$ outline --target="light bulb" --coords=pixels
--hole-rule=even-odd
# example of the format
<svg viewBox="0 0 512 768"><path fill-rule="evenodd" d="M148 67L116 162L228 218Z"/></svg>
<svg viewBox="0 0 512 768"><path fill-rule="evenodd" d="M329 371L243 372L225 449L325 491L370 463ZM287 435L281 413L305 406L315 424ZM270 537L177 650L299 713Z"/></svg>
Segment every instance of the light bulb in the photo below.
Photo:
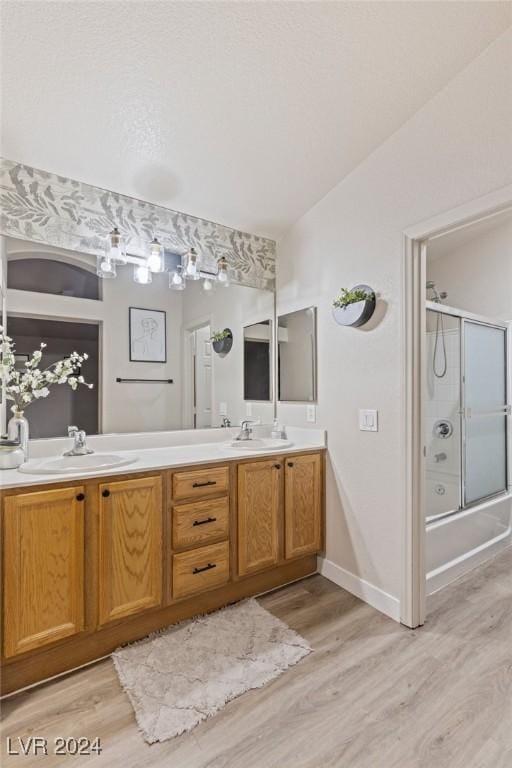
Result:
<svg viewBox="0 0 512 768"><path fill-rule="evenodd" d="M109 234L107 241L106 254L108 258L118 264L123 265L127 264L127 259L125 245L117 227L115 227Z"/></svg>
<svg viewBox="0 0 512 768"><path fill-rule="evenodd" d="M112 259L107 256L98 256L97 261L97 269L96 271L98 276L104 279L115 278L117 274L116 269L116 263Z"/></svg>
<svg viewBox="0 0 512 768"><path fill-rule="evenodd" d="M214 285L211 279L209 278L205 278L203 282L203 290L206 292L212 292L214 287Z"/></svg>
<svg viewBox="0 0 512 768"><path fill-rule="evenodd" d="M169 286L172 290L181 291L185 289L185 281L182 272L183 268L181 264L176 266L176 270L170 275L169 280Z"/></svg>
<svg viewBox="0 0 512 768"><path fill-rule="evenodd" d="M187 279L192 280L200 280L199 261L198 255L194 248L191 248L185 257L185 275Z"/></svg>
<svg viewBox="0 0 512 768"><path fill-rule="evenodd" d="M156 236L150 244L150 252L147 261L147 265L151 272L159 273L164 271L164 250L162 246L156 238Z"/></svg>
<svg viewBox="0 0 512 768"><path fill-rule="evenodd" d="M217 281L224 287L229 287L230 282L228 272L228 264L226 259L223 255L218 261L218 268Z"/></svg>
<svg viewBox="0 0 512 768"><path fill-rule="evenodd" d="M134 266L133 281L140 284L148 284L152 282L152 276L151 271L147 265L148 264L143 264L139 265Z"/></svg>

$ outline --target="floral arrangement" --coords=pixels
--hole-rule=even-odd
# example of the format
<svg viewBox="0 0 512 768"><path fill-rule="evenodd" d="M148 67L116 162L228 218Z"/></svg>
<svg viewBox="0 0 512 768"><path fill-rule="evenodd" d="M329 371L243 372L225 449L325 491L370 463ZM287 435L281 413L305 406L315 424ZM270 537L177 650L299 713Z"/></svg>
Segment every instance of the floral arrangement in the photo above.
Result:
<svg viewBox="0 0 512 768"><path fill-rule="evenodd" d="M47 344L41 343L40 348L34 351L22 370L16 368L15 345L11 337L7 336L0 325L0 345L2 356L0 372L0 377L5 387L5 395L7 400L13 401L12 412L19 414L36 399L45 398L50 394L50 387L55 384L67 384L75 391L80 384L92 389L94 385L86 383L84 377L77 374L82 364L89 356L85 353L81 354L74 352L67 358L56 362L44 369L40 369L44 349Z"/></svg>
<svg viewBox="0 0 512 768"><path fill-rule="evenodd" d="M225 330L215 332L211 335L210 340L214 342L219 342L231 336L231 331L228 329L223 329Z"/></svg>
<svg viewBox="0 0 512 768"><path fill-rule="evenodd" d="M353 290L349 290L345 288L341 288L339 296L333 300L333 307L338 308L344 308L351 304L366 300L371 298L371 294L366 291L361 289Z"/></svg>

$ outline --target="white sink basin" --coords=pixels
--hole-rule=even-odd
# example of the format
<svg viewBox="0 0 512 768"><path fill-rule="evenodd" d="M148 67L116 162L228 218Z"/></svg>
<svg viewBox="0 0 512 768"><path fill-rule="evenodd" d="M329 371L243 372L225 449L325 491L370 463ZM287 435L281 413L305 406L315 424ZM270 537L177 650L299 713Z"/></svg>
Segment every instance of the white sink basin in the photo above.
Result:
<svg viewBox="0 0 512 768"><path fill-rule="evenodd" d="M64 456L57 458L51 458L28 462L19 467L19 472L30 474L65 474L98 471L110 469L130 464L136 461L138 457L132 457L128 458L120 456L116 454L100 453L94 453L81 456Z"/></svg>
<svg viewBox="0 0 512 768"><path fill-rule="evenodd" d="M259 451L278 451L292 447L293 443L286 439L258 438L247 440L234 440L227 444L227 447L240 450Z"/></svg>

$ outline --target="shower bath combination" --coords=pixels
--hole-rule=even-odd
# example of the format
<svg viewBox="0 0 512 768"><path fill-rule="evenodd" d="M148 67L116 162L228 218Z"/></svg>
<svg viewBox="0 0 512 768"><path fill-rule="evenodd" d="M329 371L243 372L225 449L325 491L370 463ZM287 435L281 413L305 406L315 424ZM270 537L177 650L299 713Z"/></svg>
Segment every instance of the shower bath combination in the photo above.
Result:
<svg viewBox="0 0 512 768"><path fill-rule="evenodd" d="M507 323L448 306L443 301L447 294L438 292L434 283L428 282L427 287L427 350L424 410L425 428L425 501L427 594L445 585L508 544L512 533L512 500L508 456L510 452L509 432L510 408L508 342L509 327Z"/></svg>

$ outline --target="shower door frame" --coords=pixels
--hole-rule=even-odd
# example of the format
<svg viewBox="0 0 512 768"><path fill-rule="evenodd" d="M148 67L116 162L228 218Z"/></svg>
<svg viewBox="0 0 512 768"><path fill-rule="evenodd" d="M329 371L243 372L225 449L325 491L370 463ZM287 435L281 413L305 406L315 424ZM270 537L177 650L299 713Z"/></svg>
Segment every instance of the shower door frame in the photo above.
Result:
<svg viewBox="0 0 512 768"><path fill-rule="evenodd" d="M424 624L426 614L425 491L426 459L424 453L426 434L423 407L425 391L427 355L426 320L426 254L428 241L481 221L512 210L512 184L404 230L403 236L402 287L403 310L402 315L403 346L402 387L403 460L402 465L403 530L402 583L400 601L400 620L406 627L415 628Z"/></svg>
<svg viewBox="0 0 512 768"><path fill-rule="evenodd" d="M499 497L506 493L510 487L509 459L510 449L508 437L508 423L505 429L505 488L501 490L475 500L471 502L466 502L466 478L467 474L466 463L466 407L465 356L465 327L468 322L474 324L496 329L504 332L505 395L505 405L502 410L505 418L510 417L510 395L509 374L510 324L506 322L500 322L482 315L459 309L437 302L427 300L425 304L426 310L454 317L460 321L459 330L459 369L460 373L459 384L460 393L459 398L459 424L460 432L459 455L460 464L459 491L460 504L458 509L441 514L435 518L440 519Z"/></svg>

